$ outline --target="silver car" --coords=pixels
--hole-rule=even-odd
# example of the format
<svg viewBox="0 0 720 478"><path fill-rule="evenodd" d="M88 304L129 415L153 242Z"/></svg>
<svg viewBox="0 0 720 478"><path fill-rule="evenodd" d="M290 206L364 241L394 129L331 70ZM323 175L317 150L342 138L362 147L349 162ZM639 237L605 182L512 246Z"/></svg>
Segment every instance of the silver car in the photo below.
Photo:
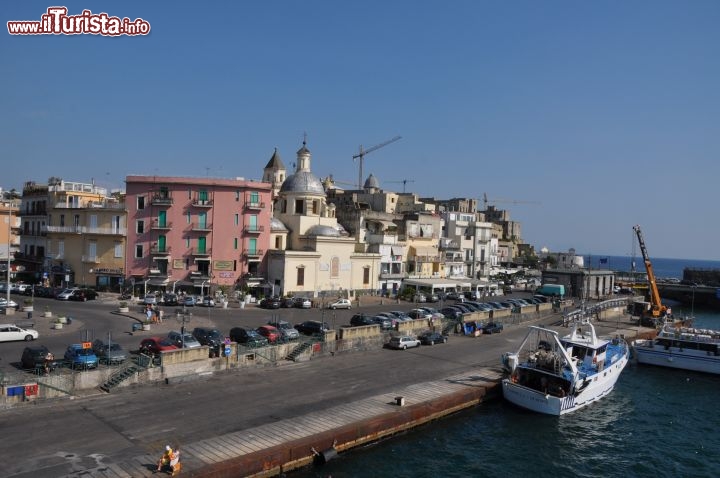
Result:
<svg viewBox="0 0 720 478"><path fill-rule="evenodd" d="M175 345L179 348L197 348L202 346L197 339L190 333L186 332L183 334L179 332L175 331L168 332L168 339Z"/></svg>

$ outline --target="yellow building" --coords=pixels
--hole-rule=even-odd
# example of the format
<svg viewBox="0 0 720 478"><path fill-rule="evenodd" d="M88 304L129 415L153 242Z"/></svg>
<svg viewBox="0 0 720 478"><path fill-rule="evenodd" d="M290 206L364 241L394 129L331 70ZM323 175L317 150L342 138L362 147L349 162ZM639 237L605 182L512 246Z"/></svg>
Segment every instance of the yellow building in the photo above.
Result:
<svg viewBox="0 0 720 478"><path fill-rule="evenodd" d="M45 282L54 286L87 286L96 288L119 291L124 275L124 264L126 229L126 215L123 195L109 196L106 189L93 184L70 182L57 178L51 178L47 186L46 207L46 223L40 227L40 232L46 237L44 272Z"/></svg>

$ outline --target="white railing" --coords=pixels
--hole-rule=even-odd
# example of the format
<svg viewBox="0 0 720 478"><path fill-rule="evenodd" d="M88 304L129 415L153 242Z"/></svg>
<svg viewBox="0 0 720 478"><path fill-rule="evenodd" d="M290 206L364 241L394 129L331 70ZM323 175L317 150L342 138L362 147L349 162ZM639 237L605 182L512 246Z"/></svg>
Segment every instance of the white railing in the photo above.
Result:
<svg viewBox="0 0 720 478"><path fill-rule="evenodd" d="M128 233L126 228L91 227L81 226L45 226L40 229L44 232L57 233L93 234L104 235L120 235L124 236Z"/></svg>

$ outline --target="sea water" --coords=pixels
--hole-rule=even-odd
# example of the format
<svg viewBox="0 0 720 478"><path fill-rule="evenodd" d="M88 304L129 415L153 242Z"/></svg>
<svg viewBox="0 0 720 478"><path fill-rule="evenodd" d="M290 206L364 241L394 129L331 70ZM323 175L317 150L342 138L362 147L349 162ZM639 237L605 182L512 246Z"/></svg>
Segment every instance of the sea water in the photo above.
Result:
<svg viewBox="0 0 720 478"><path fill-rule="evenodd" d="M468 477L599 477L612 476L653 478L666 477L717 477L720 472L720 376L642 365L631 363L622 373L612 393L595 404L561 417L540 415L517 408L501 400L488 403L368 446L346 452L321 467L308 468L288 474L289 478ZM720 330L720 311L695 309L695 326ZM682 277L682 264L670 263L665 277ZM692 267L713 268L707 262Z"/></svg>

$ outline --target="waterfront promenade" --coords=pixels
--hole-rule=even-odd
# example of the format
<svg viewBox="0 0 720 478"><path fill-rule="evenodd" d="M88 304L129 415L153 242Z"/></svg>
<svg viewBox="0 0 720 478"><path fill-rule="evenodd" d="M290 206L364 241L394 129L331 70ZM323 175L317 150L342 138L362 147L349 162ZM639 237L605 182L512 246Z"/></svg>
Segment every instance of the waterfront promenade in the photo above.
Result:
<svg viewBox="0 0 720 478"><path fill-rule="evenodd" d="M337 442L339 452L385 433L396 432L481 402L500 377L499 358L503 352L514 349L518 340L525 335L524 326L508 327L502 334L475 338L453 336L448 344L405 351L375 350L265 368L237 371L206 377L189 377L184 381L132 387L109 395L96 395L29 405L5 411L0 416L4 439L0 444L1 456L14 458L0 462L0 476L17 478L34 477L149 477L165 443L180 448L184 467L181 476L245 476L263 468L268 476L289 468L312 462L311 448L322 451ZM599 333L632 335L638 330L624 317L598 323ZM548 316L542 322L559 323L559 316ZM397 397L404 397L404 406L398 405Z"/></svg>

